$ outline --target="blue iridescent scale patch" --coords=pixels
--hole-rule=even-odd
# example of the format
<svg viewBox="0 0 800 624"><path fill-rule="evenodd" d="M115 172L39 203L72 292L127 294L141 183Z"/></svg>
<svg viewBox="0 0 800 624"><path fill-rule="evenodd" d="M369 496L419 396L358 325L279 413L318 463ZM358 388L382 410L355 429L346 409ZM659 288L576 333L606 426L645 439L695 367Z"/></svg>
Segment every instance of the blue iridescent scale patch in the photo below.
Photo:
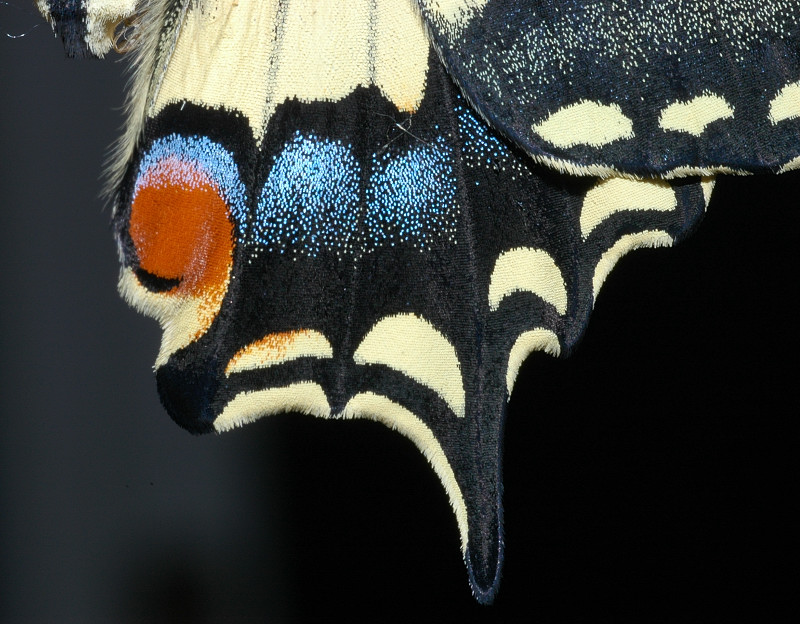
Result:
<svg viewBox="0 0 800 624"><path fill-rule="evenodd" d="M261 193L257 207L253 235L256 241L268 250L283 253L292 250L314 257L323 249L351 250L358 217L360 168L350 148L337 141L321 139L312 134L304 136L298 132L277 157Z"/></svg>
<svg viewBox="0 0 800 624"><path fill-rule="evenodd" d="M507 146L492 133L490 133L485 123L478 119L470 109L463 105L459 105L455 109L459 123L459 128L463 144L462 155L464 165L473 168L487 168L495 170L510 172L512 181L518 177L530 175L530 171L523 165L519 158L515 158Z"/></svg>
<svg viewBox="0 0 800 624"><path fill-rule="evenodd" d="M456 182L452 165L452 151L441 136L433 142L416 147L400 154L386 153L372 161L373 170L367 194L367 210L366 223L372 244L409 243L424 249L432 240L444 238L454 241L458 211L455 200Z"/></svg>
<svg viewBox="0 0 800 624"><path fill-rule="evenodd" d="M458 211L455 199L456 182L452 167L452 151L443 138L400 152L389 152L371 159L368 179L364 182L364 172L349 145L297 131L276 158L259 198L252 235L256 243L271 252L293 253L315 257L323 249L341 254L361 253L386 245L405 244L424 249L436 238L454 240Z"/></svg>

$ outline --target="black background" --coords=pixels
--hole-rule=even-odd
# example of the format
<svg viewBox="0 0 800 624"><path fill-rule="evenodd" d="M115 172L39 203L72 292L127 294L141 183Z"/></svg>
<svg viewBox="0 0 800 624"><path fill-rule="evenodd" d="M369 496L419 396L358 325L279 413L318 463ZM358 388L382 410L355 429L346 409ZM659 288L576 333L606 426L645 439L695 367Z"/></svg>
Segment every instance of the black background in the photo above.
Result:
<svg viewBox="0 0 800 624"><path fill-rule="evenodd" d="M638 252L623 260L605 284L583 344L569 361L535 355L523 366L509 411L505 450L506 566L496 605L482 608L470 597L455 524L442 487L418 450L406 439L370 422L325 422L293 415L275 417L221 436L193 437L172 424L158 403L152 369L160 335L156 324L131 310L116 296L117 260L109 226L110 214L98 197L103 157L122 125L123 65L115 61L66 61L58 41L25 9L0 6L0 30L26 37L0 40L0 480L0 622L298 622L343 619L350 621L506 621L523 613L535 622L788 621L796 612L798 553L797 481L798 207L800 175L722 180L700 230L676 249Z"/></svg>

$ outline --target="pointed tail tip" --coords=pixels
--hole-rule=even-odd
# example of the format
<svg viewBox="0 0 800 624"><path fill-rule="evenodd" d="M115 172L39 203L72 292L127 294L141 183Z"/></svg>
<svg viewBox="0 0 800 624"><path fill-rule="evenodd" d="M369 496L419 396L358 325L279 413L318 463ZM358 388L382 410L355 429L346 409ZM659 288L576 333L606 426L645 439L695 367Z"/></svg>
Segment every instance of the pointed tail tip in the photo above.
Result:
<svg viewBox="0 0 800 624"><path fill-rule="evenodd" d="M468 547L465 557L468 571L470 587L474 597L480 604L488 606L494 603L500 584L502 567L502 553L500 548L494 557L485 558L475 557Z"/></svg>

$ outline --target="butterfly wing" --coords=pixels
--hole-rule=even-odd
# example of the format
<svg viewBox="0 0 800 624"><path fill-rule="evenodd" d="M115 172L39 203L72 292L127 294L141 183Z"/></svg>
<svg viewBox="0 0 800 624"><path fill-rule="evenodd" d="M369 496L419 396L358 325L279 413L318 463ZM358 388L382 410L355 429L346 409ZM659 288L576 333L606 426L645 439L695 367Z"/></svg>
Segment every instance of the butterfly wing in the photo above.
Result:
<svg viewBox="0 0 800 624"><path fill-rule="evenodd" d="M637 246L671 244L702 216L710 184L574 178L549 172L487 127L461 96L428 43L417 15L386 3L368 17L398 31L385 38L377 28L359 66L358 41L342 55L336 33L311 37L331 62L320 71L290 43L310 36L304 12L285 6L241 17L248 23L278 24L285 40L257 36L243 73L266 76L262 85L242 87L213 65L229 62L215 42L237 15L218 21L190 8L176 43L163 46L170 58L125 171L115 223L123 255L122 290L131 303L160 321L165 332L156 366L161 398L174 420L192 431L224 431L277 412L301 412L327 418L370 418L408 435L428 458L447 491L457 522L474 592L481 601L490 602L496 591L502 559L501 456L504 411L520 364L531 351L568 352L581 336L603 277L623 253ZM399 74L396 59L384 71L381 59L411 58ZM364 6L341 20L351 29ZM319 21L329 31L336 29L335 15ZM371 50L380 43L387 46L384 56ZM335 83L327 78L343 67Z"/></svg>
<svg viewBox="0 0 800 624"><path fill-rule="evenodd" d="M114 222L122 259L121 291L130 303L162 324L163 337L155 368L161 399L174 420L193 432L223 431L278 412L299 412L327 418L366 418L382 422L409 437L427 457L445 487L455 514L473 590L480 601L490 603L496 591L503 557L501 459L504 411L521 361L534 350L566 355L581 337L603 279L623 254L636 247L673 244L700 220L711 192L711 179L665 182L566 176L535 165L527 152L491 128L463 97L432 49L415 6L394 2L319 3L312 12L302 3L241 1L215 3L150 3L130 105L131 121L117 158L118 201Z"/></svg>
<svg viewBox="0 0 800 624"><path fill-rule="evenodd" d="M800 5L792 0L715 2L711 0L606 1L418 0L441 58L472 104L492 126L523 147L538 161L573 173L657 175L684 175L688 173L777 171L797 167L800 153Z"/></svg>

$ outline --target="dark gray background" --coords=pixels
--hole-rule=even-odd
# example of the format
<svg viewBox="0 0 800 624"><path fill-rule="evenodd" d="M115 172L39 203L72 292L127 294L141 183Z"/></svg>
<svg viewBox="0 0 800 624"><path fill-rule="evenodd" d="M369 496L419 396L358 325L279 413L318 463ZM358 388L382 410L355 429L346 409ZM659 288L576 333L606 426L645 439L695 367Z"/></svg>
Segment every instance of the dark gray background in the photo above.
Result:
<svg viewBox="0 0 800 624"><path fill-rule="evenodd" d="M411 442L371 422L329 423L287 414L220 436L192 437L172 423L159 405L151 368L160 338L156 324L130 310L116 295L117 259L98 183L104 155L122 125L123 64L115 61L68 61L44 25L15 40L0 34L0 620L4 622L298 622L340 617L353 621L505 620L520 607L535 621L734 621L749 614L776 620L795 600L798 577L797 519L791 511L797 499L797 300L799 175L722 181L701 229L678 249L640 252L622 262L604 287L586 338L573 359L557 362L538 354L523 367L508 418L506 454L507 566L496 606L477 607L469 594L454 521L441 486ZM39 22L24 3L21 11L0 4L0 32L22 33Z"/></svg>

